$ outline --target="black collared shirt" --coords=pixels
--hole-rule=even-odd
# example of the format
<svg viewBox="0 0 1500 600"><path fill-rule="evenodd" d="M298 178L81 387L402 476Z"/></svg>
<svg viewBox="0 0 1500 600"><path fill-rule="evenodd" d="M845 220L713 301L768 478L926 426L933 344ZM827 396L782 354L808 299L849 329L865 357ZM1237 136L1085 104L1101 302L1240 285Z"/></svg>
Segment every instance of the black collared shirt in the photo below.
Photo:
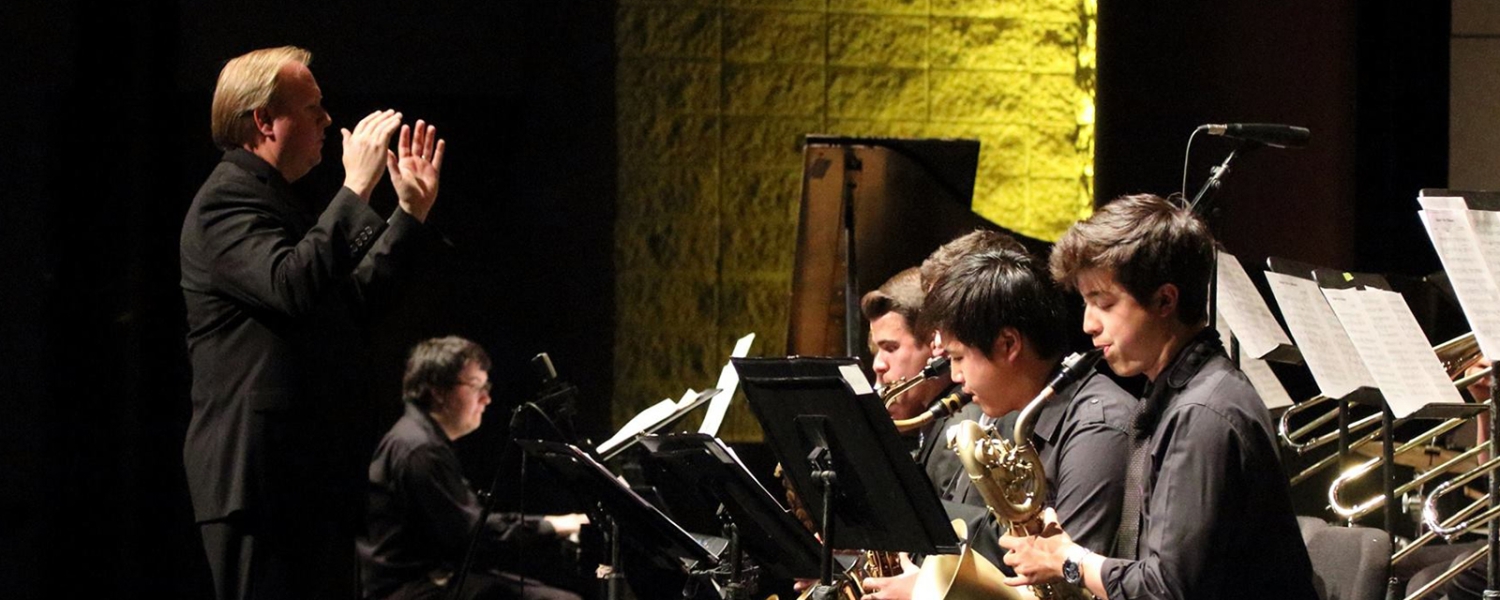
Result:
<svg viewBox="0 0 1500 600"><path fill-rule="evenodd" d="M955 475L963 471L962 465L956 453L948 449L945 433L949 426L965 420L978 420L982 414L978 405L970 402L952 415L934 421L920 431L919 444L914 457L923 468L937 493L941 496L945 492L945 487ZM942 398L955 393L962 394L961 385L952 385L939 394L936 398Z"/></svg>
<svg viewBox="0 0 1500 600"><path fill-rule="evenodd" d="M1215 332L1206 329L1185 346L1152 385L1161 409L1149 437L1149 464L1146 472L1137 560L1106 559L1101 574L1110 600L1162 598L1199 600L1257 598L1316 600L1311 567L1290 500L1288 480L1281 470L1269 412L1244 375L1226 358Z"/></svg>
<svg viewBox="0 0 1500 600"><path fill-rule="evenodd" d="M357 544L362 564L361 573L366 597L383 597L401 585L437 573L452 573L462 561L470 534L481 513L480 502L463 476L460 464L444 432L426 413L408 402L403 416L381 440L368 469L369 485L367 525ZM552 526L539 517L491 513L479 541L477 565L496 565L506 550L531 538L553 535Z"/></svg>
<svg viewBox="0 0 1500 600"><path fill-rule="evenodd" d="M1119 524L1126 463L1130 450L1129 423L1136 401L1105 375L1092 374L1062 390L1040 409L1031 439L1041 461L1048 483L1046 506L1054 508L1062 525L1074 541L1096 552L1108 552ZM980 496L961 469L947 484L943 498L962 503L972 502ZM1018 414L1014 412L1001 418L995 427L1008 440L1013 434Z"/></svg>

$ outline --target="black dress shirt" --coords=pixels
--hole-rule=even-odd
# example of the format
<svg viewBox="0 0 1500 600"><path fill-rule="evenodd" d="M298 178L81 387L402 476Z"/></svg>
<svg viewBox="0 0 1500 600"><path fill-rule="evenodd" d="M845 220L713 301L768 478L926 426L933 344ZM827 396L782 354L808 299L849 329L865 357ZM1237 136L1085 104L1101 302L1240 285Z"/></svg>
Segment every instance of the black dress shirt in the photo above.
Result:
<svg viewBox="0 0 1500 600"><path fill-rule="evenodd" d="M945 488L954 476L963 471L963 467L956 453L947 447L946 432L950 426L965 420L978 420L982 415L979 406L970 402L953 414L940 419L936 419L920 432L919 446L915 456L916 461L922 466L929 479L940 496L945 492ZM954 393L961 393L961 386L955 384L936 396L942 398Z"/></svg>
<svg viewBox="0 0 1500 600"><path fill-rule="evenodd" d="M452 575L462 562L473 527L479 520L482 505L462 474L461 466L447 437L428 414L408 402L405 413L380 442L368 469L369 489L366 530L357 543L362 566L361 572L366 597L384 597L402 585L426 578L442 578ZM491 513L480 536L475 565L491 567L501 563L520 544L539 537L553 537L554 529L540 517Z"/></svg>
<svg viewBox="0 0 1500 600"><path fill-rule="evenodd" d="M1246 378L1226 357L1215 332L1205 329L1177 355L1146 393L1155 424L1150 433L1137 560L1105 559L1101 575L1110 600L1158 598L1203 600L1253 598L1316 600L1310 561L1292 509L1287 480L1279 462L1269 412Z"/></svg>
<svg viewBox="0 0 1500 600"><path fill-rule="evenodd" d="M1031 440L1037 451L1049 484L1046 505L1054 508L1064 528L1076 542L1096 552L1108 552L1118 527L1124 486L1125 464L1129 454L1129 423L1136 402L1109 378L1097 373L1091 374L1061 391L1040 409ZM984 502L961 468L946 484L943 499L961 503ZM992 534L986 542L976 537L976 548L999 567L1001 552ZM1012 412L999 420L995 428L1008 440L1013 434L1018 412ZM990 516L986 527L998 533L998 524Z"/></svg>

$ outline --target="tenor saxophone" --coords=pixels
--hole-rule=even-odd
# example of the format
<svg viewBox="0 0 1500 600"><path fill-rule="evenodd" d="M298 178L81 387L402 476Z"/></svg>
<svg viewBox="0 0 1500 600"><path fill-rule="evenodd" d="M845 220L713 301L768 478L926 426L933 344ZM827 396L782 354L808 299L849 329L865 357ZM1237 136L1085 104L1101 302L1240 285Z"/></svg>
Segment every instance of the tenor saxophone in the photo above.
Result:
<svg viewBox="0 0 1500 600"><path fill-rule="evenodd" d="M1048 493L1048 483L1039 455L1030 441L1041 407L1061 389L1075 382L1090 371L1103 354L1097 349L1085 353L1073 354L1064 360L1061 371L1021 412L1011 440L1003 439L993 426L986 428L972 421L959 423L951 447L957 452L974 488L979 492L992 514L1016 536L1036 535L1042 531L1043 523L1040 517ZM1087 590L1061 582L1031 586L1033 593L1043 600L1088 599L1093 597Z"/></svg>

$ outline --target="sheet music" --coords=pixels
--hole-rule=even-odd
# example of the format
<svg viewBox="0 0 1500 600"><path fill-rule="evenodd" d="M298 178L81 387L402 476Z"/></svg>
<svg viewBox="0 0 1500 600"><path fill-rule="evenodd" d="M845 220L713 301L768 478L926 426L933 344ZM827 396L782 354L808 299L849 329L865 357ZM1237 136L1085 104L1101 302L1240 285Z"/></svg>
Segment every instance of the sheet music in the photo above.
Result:
<svg viewBox="0 0 1500 600"><path fill-rule="evenodd" d="M1496 254L1500 249L1500 220L1494 212L1469 210L1462 197L1421 197L1420 201L1424 209L1419 216L1430 237L1479 344L1486 356L1500 356L1500 288L1494 279ZM1489 239L1480 236L1483 230Z"/></svg>
<svg viewBox="0 0 1500 600"><path fill-rule="evenodd" d="M850 387L854 394L859 395L873 394L874 390L865 375L862 369L857 365L841 365L838 369L844 380Z"/></svg>
<svg viewBox="0 0 1500 600"><path fill-rule="evenodd" d="M1493 276L1500 272L1500 212L1488 210L1470 210L1468 214L1469 220L1475 231L1480 245L1480 254L1483 258L1493 281Z"/></svg>
<svg viewBox="0 0 1500 600"><path fill-rule="evenodd" d="M1406 303L1399 293L1372 288L1358 289L1324 289L1323 292L1377 384L1394 416L1401 419L1434 402L1463 402L1453 386Z"/></svg>
<svg viewBox="0 0 1500 600"><path fill-rule="evenodd" d="M1375 381L1362 361L1335 313L1314 281L1268 270L1266 276L1289 328L1322 394L1334 398L1341 398L1361 387L1377 388Z"/></svg>
<svg viewBox="0 0 1500 600"><path fill-rule="evenodd" d="M1233 255L1220 251L1217 257L1218 310L1220 315L1232 325L1240 343L1242 353L1260 359L1283 345L1290 346L1292 342L1277 322L1251 279L1239 261Z"/></svg>
<svg viewBox="0 0 1500 600"><path fill-rule="evenodd" d="M642 432L648 427L660 422L674 413L679 404L670 399L664 399L659 402L647 408L639 413L629 421L615 434L610 438L597 446L597 452L606 453L618 445L631 439ZM697 394L690 389L684 398L688 401Z"/></svg>
<svg viewBox="0 0 1500 600"><path fill-rule="evenodd" d="M729 407L731 401L736 391L739 380L737 373L731 363L727 362L721 370L716 388L721 390L719 394L709 401L709 406L703 421L700 426L699 433L716 436ZM731 353L731 358L742 358L747 355L755 337L753 332L737 340Z"/></svg>
<svg viewBox="0 0 1500 600"><path fill-rule="evenodd" d="M1275 409L1293 405L1292 399L1270 367L1268 362L1245 352L1243 340L1240 345L1239 368L1246 376L1268 409ZM1228 341L1235 333L1221 310L1215 324L1222 339Z"/></svg>

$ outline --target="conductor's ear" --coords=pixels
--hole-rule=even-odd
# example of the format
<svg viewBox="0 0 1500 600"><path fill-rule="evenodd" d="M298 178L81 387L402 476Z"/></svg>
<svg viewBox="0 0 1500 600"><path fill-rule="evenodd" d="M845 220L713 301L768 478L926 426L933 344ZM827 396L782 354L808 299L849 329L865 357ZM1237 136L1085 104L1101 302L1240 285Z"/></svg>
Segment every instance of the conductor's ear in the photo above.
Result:
<svg viewBox="0 0 1500 600"><path fill-rule="evenodd" d="M257 131L260 135L275 140L274 119L267 108L263 107L252 110L252 116Z"/></svg>

